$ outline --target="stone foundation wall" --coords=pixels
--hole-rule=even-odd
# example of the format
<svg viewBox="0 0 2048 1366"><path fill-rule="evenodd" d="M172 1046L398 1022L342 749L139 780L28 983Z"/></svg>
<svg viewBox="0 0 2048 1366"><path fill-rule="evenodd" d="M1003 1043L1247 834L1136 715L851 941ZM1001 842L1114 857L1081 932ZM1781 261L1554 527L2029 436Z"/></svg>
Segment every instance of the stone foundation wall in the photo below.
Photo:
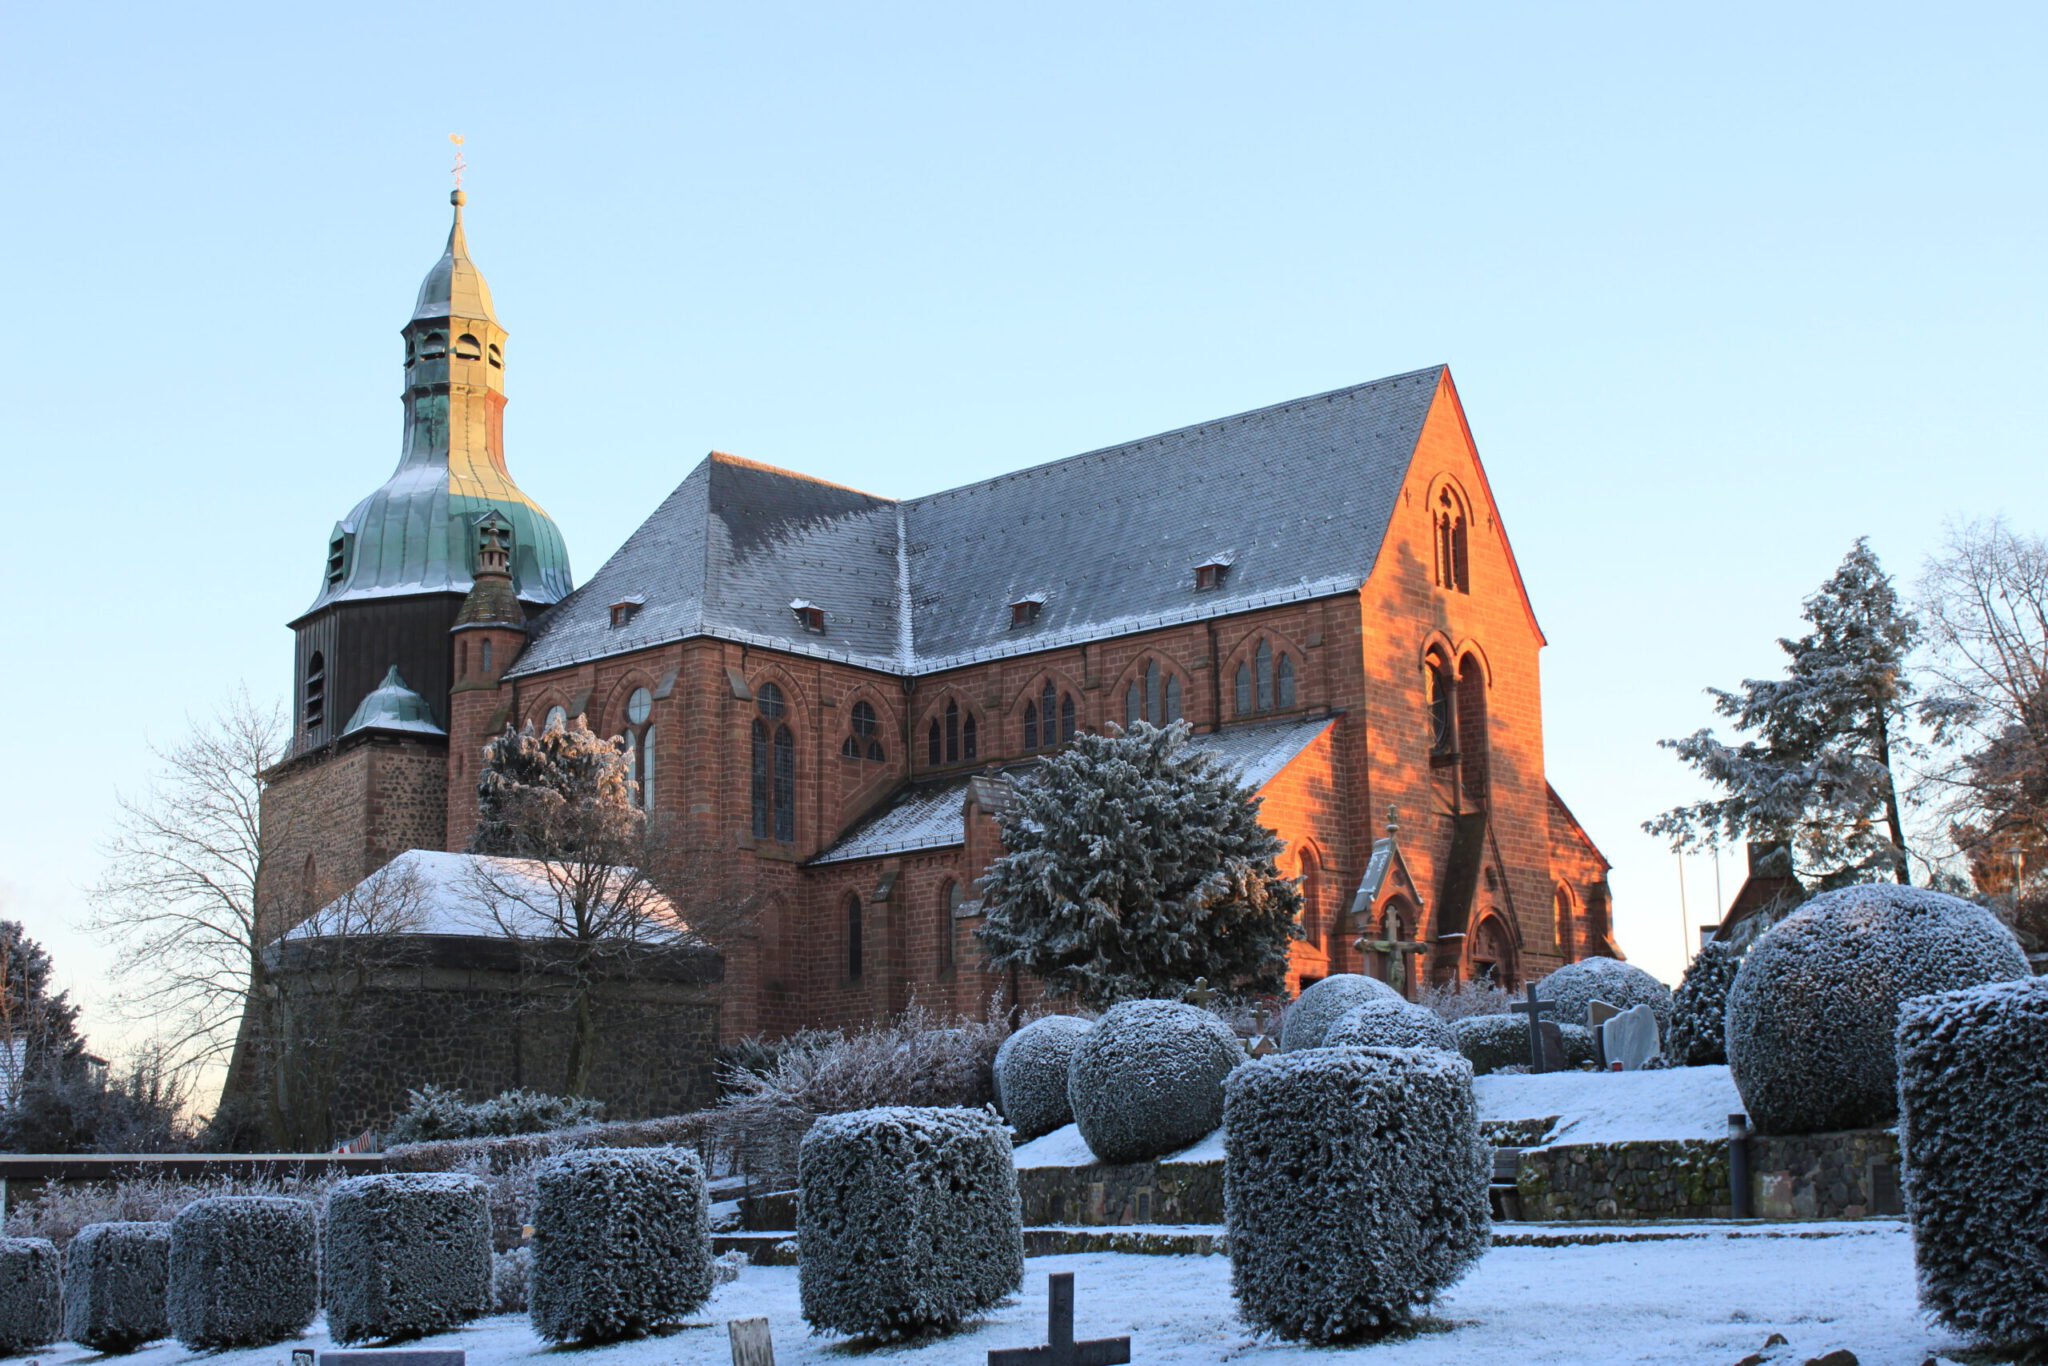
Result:
<svg viewBox="0 0 2048 1366"><path fill-rule="evenodd" d="M1752 1170L1756 1176L1755 1212L1759 1218L1774 1219L1846 1218L1903 1214L1898 1138L1893 1130L1862 1130L1797 1136L1755 1136L1751 1138Z"/></svg>
<svg viewBox="0 0 2048 1366"><path fill-rule="evenodd" d="M1515 1186L1521 1205L1522 1220L1627 1220L1728 1217L1730 1212L1728 1153L1726 1140L1685 1140L1573 1145L1526 1150L1520 1156Z"/></svg>
<svg viewBox="0 0 2048 1366"><path fill-rule="evenodd" d="M1018 1173L1024 1223L1028 1226L1046 1225L1219 1224L1223 1222L1223 1163L1214 1161L1194 1163L1143 1163L1073 1167L1021 1168Z"/></svg>

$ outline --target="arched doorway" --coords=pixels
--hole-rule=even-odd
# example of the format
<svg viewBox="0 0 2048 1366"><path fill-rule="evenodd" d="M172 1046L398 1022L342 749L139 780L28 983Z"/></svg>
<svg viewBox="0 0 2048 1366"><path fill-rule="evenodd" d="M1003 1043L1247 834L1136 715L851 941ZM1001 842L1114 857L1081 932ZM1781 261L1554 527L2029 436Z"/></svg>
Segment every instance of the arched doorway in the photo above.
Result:
<svg viewBox="0 0 2048 1366"><path fill-rule="evenodd" d="M1518 984L1513 940L1505 924L1496 913L1490 911L1484 914L1472 936L1469 962L1470 980L1487 981L1512 991Z"/></svg>

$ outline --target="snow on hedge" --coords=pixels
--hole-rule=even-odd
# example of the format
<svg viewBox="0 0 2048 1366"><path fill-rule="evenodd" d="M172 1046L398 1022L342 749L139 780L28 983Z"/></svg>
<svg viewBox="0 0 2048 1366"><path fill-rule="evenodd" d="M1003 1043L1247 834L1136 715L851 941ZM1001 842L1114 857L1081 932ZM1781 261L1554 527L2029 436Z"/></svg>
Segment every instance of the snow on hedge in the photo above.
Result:
<svg viewBox="0 0 2048 1366"><path fill-rule="evenodd" d="M1323 1036L1323 1046L1345 1046L1435 1048L1456 1052L1458 1047L1451 1025L1431 1010L1400 999L1377 999L1349 1009L1339 1016Z"/></svg>
<svg viewBox="0 0 2048 1366"><path fill-rule="evenodd" d="M1806 1133L1887 1125L1898 1113L1895 1035L1899 1004L1914 996L2031 976L2026 957L2011 932L1988 911L1953 896L1892 884L1867 884L1821 894L1769 930L1747 950L1730 991L1726 1039L1728 1059L1752 1123L1765 1133Z"/></svg>
<svg viewBox="0 0 2048 1366"><path fill-rule="evenodd" d="M1215 1015L1186 1003L1143 999L1113 1006L1078 1043L1069 1066L1069 1099L1079 1131L1097 1157L1108 1163L1129 1163L1159 1157L1185 1147L1214 1130L1222 1120L1224 1079L1246 1056L1237 1036Z"/></svg>
<svg viewBox="0 0 2048 1366"><path fill-rule="evenodd" d="M1228 1244L1240 1312L1249 1323L1289 1337L1325 1344L1377 1337L1406 1324L1481 1257L1491 1243L1487 1192L1492 1152L1479 1136L1470 1065L1441 1050L1336 1047L1268 1057L1240 1068L1228 1083L1224 1177Z"/></svg>
<svg viewBox="0 0 2048 1366"><path fill-rule="evenodd" d="M1991 1345L2036 1339L2048 1323L2048 979L2030 978L1921 997L1902 1004L1897 1034L1902 1162L1923 1304L1951 1328Z"/></svg>
<svg viewBox="0 0 2048 1366"><path fill-rule="evenodd" d="M802 1314L816 1331L893 1338L952 1327L998 1304L1020 1285L1023 1268L1021 1207L1009 1133L986 1111L930 1107L884 1107L822 1117L801 1142L797 1234Z"/></svg>
<svg viewBox="0 0 2048 1366"><path fill-rule="evenodd" d="M684 1320L708 1299L713 1289L711 1242L702 1162L693 1150L675 1147L576 1150L549 1158L537 1168L532 1262L529 1283L529 1318L537 1335L550 1342L596 1343L646 1335Z"/></svg>
<svg viewBox="0 0 2048 1366"><path fill-rule="evenodd" d="M1511 1066L1528 1067L1531 1061L1529 1027L1525 1017L1517 1014L1468 1016L1451 1024L1455 1047L1472 1065L1475 1072L1483 1076ZM1592 1032L1582 1025L1562 1024L1558 1026L1565 1048L1564 1067L1575 1067L1594 1060L1596 1056ZM1556 1068L1558 1061L1552 1058L1551 1065Z"/></svg>
<svg viewBox="0 0 2048 1366"><path fill-rule="evenodd" d="M81 1228L65 1249L63 1261L64 1338L102 1353L117 1354L170 1334L166 1308L171 1225L167 1222L101 1222Z"/></svg>
<svg viewBox="0 0 2048 1366"><path fill-rule="evenodd" d="M58 1251L50 1240L39 1238L0 1238L0 1356L22 1353L55 1341L62 1329Z"/></svg>
<svg viewBox="0 0 2048 1366"><path fill-rule="evenodd" d="M1404 999L1383 981L1358 974L1339 973L1310 984L1289 1007L1283 1021L1280 1045L1283 1052L1320 1047L1328 1029L1346 1011L1375 1000L1398 1001Z"/></svg>
<svg viewBox="0 0 2048 1366"><path fill-rule="evenodd" d="M1081 1037L1093 1026L1091 1022L1076 1016L1048 1015L1028 1024L1005 1039L996 1054L992 1071L998 1107L1021 1141L1027 1141L1071 1123L1073 1116L1068 1094L1068 1075L1072 1055Z"/></svg>
<svg viewBox="0 0 2048 1366"><path fill-rule="evenodd" d="M1740 964L1740 956L1730 944L1717 940L1706 943L1688 966L1673 997L1671 1025L1664 1043L1664 1055L1679 1067L1726 1063L1725 1034L1728 992Z"/></svg>
<svg viewBox="0 0 2048 1366"><path fill-rule="evenodd" d="M193 1201L172 1219L166 1299L171 1332L181 1344L194 1351L281 1341L300 1334L314 1318L317 1307L316 1215L308 1201L274 1196L220 1196Z"/></svg>
<svg viewBox="0 0 2048 1366"><path fill-rule="evenodd" d="M485 1182L474 1176L444 1173L365 1175L340 1182L328 1196L323 1247L325 1303L329 1333L340 1344L407 1339L443 1330L489 1312L492 1304L492 1231Z"/></svg>
<svg viewBox="0 0 2048 1366"><path fill-rule="evenodd" d="M1593 957L1560 967L1536 983L1538 996L1555 1004L1557 1013L1548 1017L1564 1024L1586 1027L1589 1007L1597 999L1624 1010L1638 1004L1649 1005L1656 1017L1661 1037L1670 1028L1673 1007L1671 989L1643 969L1613 958Z"/></svg>

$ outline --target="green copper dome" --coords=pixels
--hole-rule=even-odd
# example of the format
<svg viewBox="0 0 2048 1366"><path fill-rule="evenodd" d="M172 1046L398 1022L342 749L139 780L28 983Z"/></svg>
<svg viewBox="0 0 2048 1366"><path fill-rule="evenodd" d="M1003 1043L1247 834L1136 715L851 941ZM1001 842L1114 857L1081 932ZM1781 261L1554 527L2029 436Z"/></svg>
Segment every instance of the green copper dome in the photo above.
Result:
<svg viewBox="0 0 2048 1366"><path fill-rule="evenodd" d="M445 736L445 731L434 722L431 708L425 698L405 684L396 666L391 666L379 687L367 694L351 716L342 734L346 735L361 730L393 730Z"/></svg>
<svg viewBox="0 0 2048 1366"><path fill-rule="evenodd" d="M503 425L506 332L495 319L488 287L467 251L462 222L462 194L456 191L454 220L445 252L423 281L414 313L405 325L405 424L400 463L389 479L352 509L331 531L322 584L309 612L337 601L444 592L468 593L487 522L509 527L510 572L519 600L552 605L575 587L565 544L551 517L514 481L505 462Z"/></svg>

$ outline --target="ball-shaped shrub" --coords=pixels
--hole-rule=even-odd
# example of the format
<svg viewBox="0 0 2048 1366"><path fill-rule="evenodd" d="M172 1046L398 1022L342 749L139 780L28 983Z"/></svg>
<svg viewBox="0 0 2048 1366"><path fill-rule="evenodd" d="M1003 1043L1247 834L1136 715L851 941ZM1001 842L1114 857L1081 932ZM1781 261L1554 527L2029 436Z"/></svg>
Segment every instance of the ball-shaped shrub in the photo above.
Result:
<svg viewBox="0 0 2048 1366"><path fill-rule="evenodd" d="M1492 1150L1480 1139L1470 1066L1457 1055L1434 1049L1371 1049L1340 1046L1268 1057L1238 1069L1227 1084L1224 1178L1227 1237L1240 1313L1250 1324L1292 1338L1330 1344L1379 1336L1406 1324L1480 1257L1491 1243L1488 1197Z"/></svg>
<svg viewBox="0 0 2048 1366"><path fill-rule="evenodd" d="M1623 1010L1638 1004L1648 1005L1657 1019L1660 1037L1670 1029L1673 1005L1671 989L1643 969L1613 958L1593 957L1560 967L1536 983L1538 996L1556 1006L1556 1013L1546 1017L1564 1024L1587 1026L1589 1006L1598 999Z"/></svg>
<svg viewBox="0 0 2048 1366"><path fill-rule="evenodd" d="M1526 1017L1514 1014L1468 1016L1451 1024L1456 1049L1471 1063L1476 1074L1485 1075L1513 1066L1528 1067L1532 1059ZM1546 1058L1551 1068L1576 1068L1597 1058L1593 1032L1582 1025L1564 1024L1558 1027L1565 1051L1564 1059Z"/></svg>
<svg viewBox="0 0 2048 1366"><path fill-rule="evenodd" d="M1187 1003L1142 999L1113 1006L1078 1043L1069 1065L1069 1101L1081 1136L1101 1162L1128 1163L1156 1158L1192 1144L1214 1130L1222 1120L1224 1078L1246 1055L1234 1032L1214 1015Z"/></svg>
<svg viewBox="0 0 2048 1366"><path fill-rule="evenodd" d="M317 1307L316 1214L309 1201L271 1196L225 1196L202 1199L186 1206L172 1221L166 1298L171 1332L181 1344L194 1351L225 1347L263 1345L296 1336L313 1320Z"/></svg>
<svg viewBox="0 0 2048 1366"><path fill-rule="evenodd" d="M885 1338L949 1329L997 1304L1021 1283L1023 1260L1021 1210L1010 1135L987 1111L931 1107L885 1107L821 1117L800 1144L797 1231L802 1316L818 1331Z"/></svg>
<svg viewBox="0 0 2048 1366"><path fill-rule="evenodd" d="M1728 992L1740 964L1740 954L1728 943L1716 940L1706 943L1687 968L1673 997L1671 1024L1664 1042L1664 1055L1678 1066L1699 1066L1726 1063L1725 1032Z"/></svg>
<svg viewBox="0 0 2048 1366"><path fill-rule="evenodd" d="M1436 1048L1457 1052L1458 1047L1451 1025L1431 1010L1402 1000L1376 1000L1352 1008L1340 1016L1324 1035L1323 1046Z"/></svg>
<svg viewBox="0 0 2048 1366"><path fill-rule="evenodd" d="M1347 1010L1377 1000L1398 1001L1403 999L1392 987L1377 979L1357 974L1341 973L1327 977L1309 986L1288 1008L1282 1024L1280 1047L1283 1052L1320 1047L1327 1029Z"/></svg>
<svg viewBox="0 0 2048 1366"><path fill-rule="evenodd" d="M452 1327L490 1311L492 1281L492 1230L486 1184L476 1177L442 1172L359 1176L340 1182L328 1196L323 1247L323 1273L328 1332L342 1344L413 1338Z"/></svg>
<svg viewBox="0 0 2048 1366"><path fill-rule="evenodd" d="M696 1152L674 1146L637 1149L587 1149L558 1154L536 1169L533 1251L529 1285L529 1318L537 1335L546 1341L596 1343L642 1336L684 1320L708 1299L713 1289L712 1254L703 1166Z"/></svg>
<svg viewBox="0 0 2048 1366"><path fill-rule="evenodd" d="M1766 932L1746 952L1729 994L1726 1043L1731 1072L1753 1124L1765 1133L1805 1133L1888 1125L1897 1114L1896 1024L1899 1004L1910 997L2030 976L2028 963L2013 934L1988 911L1955 897L1894 884L1868 884L1821 894Z"/></svg>
<svg viewBox="0 0 2048 1366"><path fill-rule="evenodd" d="M1916 998L1902 1004L1897 1034L1904 1184L1923 1304L1952 1329L1989 1344L2014 1344L2038 1338L2048 1321L2048 1262L2039 1253L2048 1243L2048 979L2028 978Z"/></svg>
<svg viewBox="0 0 2048 1366"><path fill-rule="evenodd" d="M1074 1049L1093 1024L1075 1016L1053 1015L1036 1019L1008 1037L998 1049L994 1063L994 1085L999 1109L1020 1140L1035 1138L1072 1122L1073 1116L1067 1088L1069 1067Z"/></svg>
<svg viewBox="0 0 2048 1366"><path fill-rule="evenodd" d="M124 1353L170 1333L166 1309L171 1226L166 1222L102 1222L81 1228L65 1249L63 1279L64 1337L106 1355Z"/></svg>
<svg viewBox="0 0 2048 1366"><path fill-rule="evenodd" d="M58 1250L50 1240L39 1238L0 1238L0 1356L20 1354L57 1340L62 1328Z"/></svg>

